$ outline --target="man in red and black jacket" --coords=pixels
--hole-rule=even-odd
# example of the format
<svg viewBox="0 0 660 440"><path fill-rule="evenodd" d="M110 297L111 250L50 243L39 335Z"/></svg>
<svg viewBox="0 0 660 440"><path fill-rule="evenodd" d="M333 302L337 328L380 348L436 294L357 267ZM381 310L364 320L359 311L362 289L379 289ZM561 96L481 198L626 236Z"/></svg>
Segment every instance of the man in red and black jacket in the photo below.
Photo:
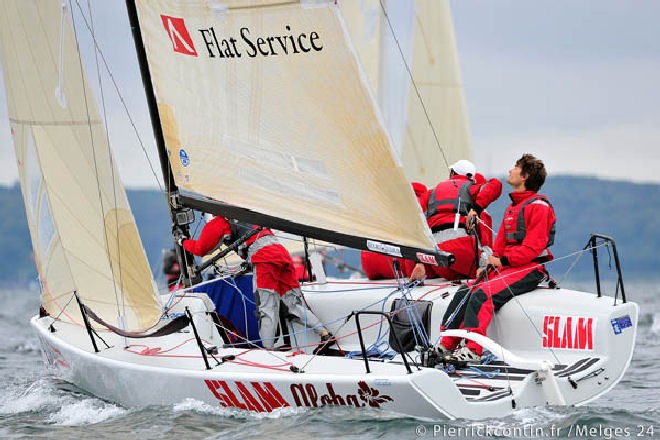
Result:
<svg viewBox="0 0 660 440"><path fill-rule="evenodd" d="M502 185L498 179L484 180L480 183L475 182L476 168L472 162L465 160L460 160L450 166L450 178L441 182L424 197L418 198L427 218L427 222L440 249L454 255L455 260L450 267L439 267L418 263L411 272L410 279L415 280L422 280L427 274L430 278L441 277L450 280L474 278L478 267L478 252L476 239L467 232L467 214L472 210L478 215L501 195Z"/></svg>
<svg viewBox="0 0 660 440"><path fill-rule="evenodd" d="M273 348L279 320L280 299L288 309L288 318L312 329L321 337L321 343L314 353L321 353L335 342L327 329L312 311L308 309L303 301L300 285L297 279L294 265L288 250L280 244L277 238L270 229L264 228L239 246L237 253L253 266L253 287L259 315L259 331L262 344L264 348ZM205 255L223 241L230 244L257 226L245 223L235 222L230 223L227 219L218 216L209 221L203 228L198 240L184 239L182 245L184 249L198 256Z"/></svg>
<svg viewBox="0 0 660 440"><path fill-rule="evenodd" d="M543 162L532 155L526 153L516 163L515 167L509 171L507 182L514 188L510 196L512 202L506 210L493 247L493 254L487 261L486 276L459 288L448 307L442 322L447 328L462 328L485 336L494 312L498 310L513 297L533 290L549 276L543 264L553 259L548 247L554 243L556 217L552 206L546 197L538 193L545 180L547 174ZM473 341L468 341L466 345L453 353L458 360L479 361L483 348ZM454 350L461 338L449 337L442 337L441 344L445 349ZM471 295L464 301L467 294Z"/></svg>

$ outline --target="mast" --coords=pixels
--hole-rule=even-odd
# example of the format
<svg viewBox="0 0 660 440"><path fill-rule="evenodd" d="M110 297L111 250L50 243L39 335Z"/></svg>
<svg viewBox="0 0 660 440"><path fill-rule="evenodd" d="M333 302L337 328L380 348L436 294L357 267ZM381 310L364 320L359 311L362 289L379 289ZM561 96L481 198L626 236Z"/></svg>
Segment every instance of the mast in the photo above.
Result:
<svg viewBox="0 0 660 440"><path fill-rule="evenodd" d="M180 201L179 189L175 182L169 161L169 155L165 145L158 107L154 92L149 68L134 0L125 0L140 69L141 76L146 95L152 127L155 139L164 182L165 183L172 224L172 231L180 267L186 268L183 272L185 286L189 286L193 283L200 281L200 276L196 268L194 256L183 248L178 242L179 237L190 237L189 225L194 221L194 214L192 209L183 206Z"/></svg>

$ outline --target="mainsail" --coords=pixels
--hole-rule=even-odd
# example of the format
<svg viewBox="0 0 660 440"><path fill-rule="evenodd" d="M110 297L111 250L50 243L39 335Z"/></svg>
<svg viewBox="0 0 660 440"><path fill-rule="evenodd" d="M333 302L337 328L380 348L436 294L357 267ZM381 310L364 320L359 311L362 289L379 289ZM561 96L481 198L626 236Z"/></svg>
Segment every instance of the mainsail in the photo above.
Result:
<svg viewBox="0 0 660 440"><path fill-rule="evenodd" d="M395 243L413 248L433 251L437 249L401 166L395 157L365 77L352 50L345 25L334 2L229 1L224 2L157 0L139 0L135 3L165 144L174 178L180 189L221 201L229 207L237 207L312 228L338 233Z"/></svg>
<svg viewBox="0 0 660 440"><path fill-rule="evenodd" d="M42 285L42 304L49 313L64 320L80 322L80 312L72 293L77 292L86 305L108 322L117 322L120 315L126 329L137 330L151 326L159 319L160 309L146 256L109 148L105 132L90 89L85 78L69 14L61 1L53 0L26 1L22 0L3 0L0 4L0 51L10 119L23 194L36 263Z"/></svg>
<svg viewBox="0 0 660 440"><path fill-rule="evenodd" d="M403 164L408 179L431 186L447 177L449 165L460 159L471 159L472 155L467 117L453 27L448 0L364 0L359 2L343 1L339 3L361 62L375 91L395 149Z"/></svg>

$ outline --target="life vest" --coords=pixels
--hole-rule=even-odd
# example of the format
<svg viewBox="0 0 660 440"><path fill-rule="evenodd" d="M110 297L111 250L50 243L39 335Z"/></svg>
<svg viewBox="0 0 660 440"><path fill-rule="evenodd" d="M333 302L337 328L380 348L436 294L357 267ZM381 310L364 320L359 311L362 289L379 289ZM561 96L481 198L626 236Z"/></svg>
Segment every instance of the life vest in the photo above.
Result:
<svg viewBox="0 0 660 440"><path fill-rule="evenodd" d="M225 244L230 244L237 240L242 236L246 234L257 227L257 226L250 223L238 221L238 220L233 219L229 221L231 232L230 236L224 236Z"/></svg>
<svg viewBox="0 0 660 440"><path fill-rule="evenodd" d="M507 243L514 243L521 244L526 236L526 225L524 215L524 207L539 200L547 203L553 211L554 209L549 201L545 196L539 194L529 198L518 207L517 217L515 225L516 229L513 231L506 232L505 237ZM554 221L550 230L546 247L549 247L554 244L554 240L556 231L556 221Z"/></svg>
<svg viewBox="0 0 660 440"><path fill-rule="evenodd" d="M470 193L471 186L473 185L473 181L466 181L461 184L460 180L450 179L440 183L433 189L429 198L425 215L428 220L439 214L451 215L458 212L462 217L468 214L470 207L474 202ZM441 194L442 199L438 199L438 194ZM464 218L462 222L464 226Z"/></svg>
<svg viewBox="0 0 660 440"><path fill-rule="evenodd" d="M224 237L224 243L228 245L234 242L246 234L255 229L259 226L246 222L243 222L233 219L228 221L231 229L231 234ZM269 229L263 229L262 231L254 235L237 247L236 253L243 259L247 258L248 248L260 237L266 235L273 235Z"/></svg>

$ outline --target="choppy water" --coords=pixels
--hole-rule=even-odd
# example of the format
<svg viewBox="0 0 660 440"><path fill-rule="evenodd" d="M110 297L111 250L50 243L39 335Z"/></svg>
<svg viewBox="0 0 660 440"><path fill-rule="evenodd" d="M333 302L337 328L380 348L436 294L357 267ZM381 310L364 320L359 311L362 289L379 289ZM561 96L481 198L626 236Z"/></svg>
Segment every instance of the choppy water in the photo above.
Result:
<svg viewBox="0 0 660 440"><path fill-rule="evenodd" d="M545 408L519 411L510 417L476 423L459 420L449 422L435 423L379 412L353 412L340 408L293 411L281 414L255 416L236 413L193 401L184 401L172 406L129 409L100 400L48 375L43 363L36 338L31 331L27 322L38 306L38 293L33 291L0 290L0 379L0 438L12 439L33 438L65 439L80 438L107 439L242 439L261 438L290 440L336 438L354 439L475 438L660 438L660 370L658 366L660 350L660 283L629 280L626 286L627 298L639 303L641 310L637 345L630 368L621 382L605 396L587 406L579 407Z"/></svg>

